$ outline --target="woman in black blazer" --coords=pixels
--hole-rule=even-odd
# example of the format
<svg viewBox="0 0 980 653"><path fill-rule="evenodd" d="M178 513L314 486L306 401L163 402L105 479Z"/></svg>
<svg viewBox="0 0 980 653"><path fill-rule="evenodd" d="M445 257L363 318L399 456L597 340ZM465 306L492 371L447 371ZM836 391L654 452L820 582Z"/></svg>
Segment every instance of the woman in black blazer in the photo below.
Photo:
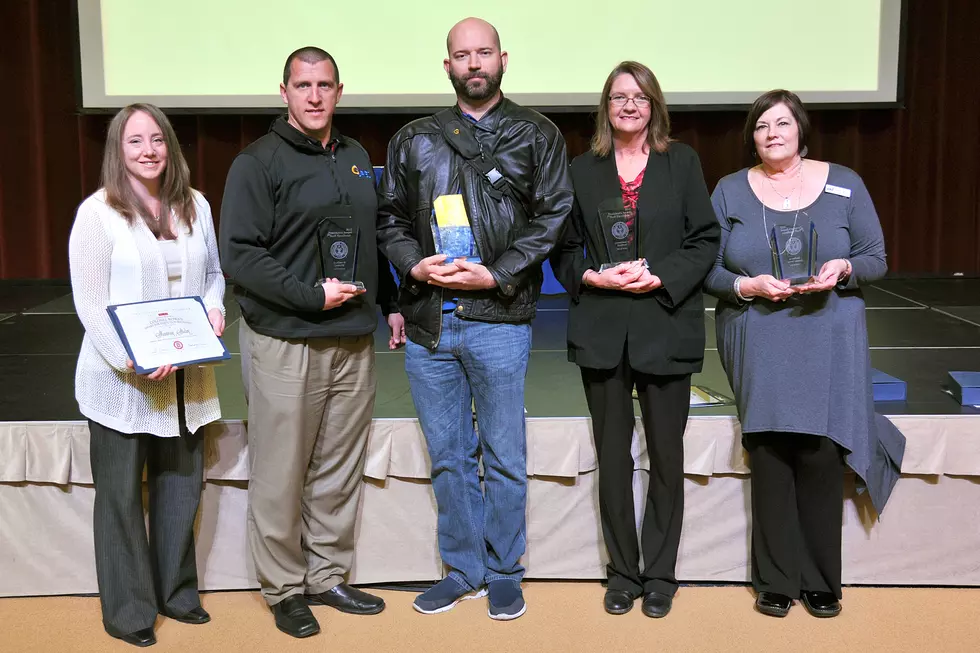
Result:
<svg viewBox="0 0 980 653"><path fill-rule="evenodd" d="M576 199L562 242L552 255L552 268L569 295L568 358L580 366L599 463L599 494L602 529L610 560L604 606L610 614L624 614L632 608L634 599L643 596L643 613L654 618L668 614L677 586L675 567L683 516L683 437L689 410L691 373L701 371L705 339L701 286L716 257L721 237L695 150L669 139L669 117L661 89L653 73L640 63L626 61L615 67L604 84L591 149L570 164ZM635 421L631 392L636 385L651 467L641 539L645 567L640 570L632 492L633 463L630 448ZM621 243L632 260L601 271L604 263L624 258L609 255L617 247L614 236L626 236ZM603 228L601 214L611 218Z"/></svg>

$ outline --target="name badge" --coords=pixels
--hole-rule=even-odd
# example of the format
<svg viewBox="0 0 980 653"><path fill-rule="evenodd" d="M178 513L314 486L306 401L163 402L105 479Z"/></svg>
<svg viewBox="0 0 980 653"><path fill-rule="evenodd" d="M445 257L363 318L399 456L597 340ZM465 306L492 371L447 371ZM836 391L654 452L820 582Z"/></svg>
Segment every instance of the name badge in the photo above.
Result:
<svg viewBox="0 0 980 653"><path fill-rule="evenodd" d="M826 184L825 188L825 192L841 196L846 198L850 198L852 193L851 189L836 186L830 184Z"/></svg>

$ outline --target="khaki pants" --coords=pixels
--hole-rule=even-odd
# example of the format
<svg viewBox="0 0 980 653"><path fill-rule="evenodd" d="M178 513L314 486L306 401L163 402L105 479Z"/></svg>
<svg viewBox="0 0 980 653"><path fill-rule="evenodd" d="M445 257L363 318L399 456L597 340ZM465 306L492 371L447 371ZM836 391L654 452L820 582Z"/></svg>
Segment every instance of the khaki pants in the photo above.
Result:
<svg viewBox="0 0 980 653"><path fill-rule="evenodd" d="M263 597L272 606L294 594L325 592L340 583L351 567L355 538L355 524L376 387L372 336L295 339L268 337L252 331L243 319L240 323L243 380L248 406L248 438L250 473L248 492L248 534L250 549Z"/></svg>

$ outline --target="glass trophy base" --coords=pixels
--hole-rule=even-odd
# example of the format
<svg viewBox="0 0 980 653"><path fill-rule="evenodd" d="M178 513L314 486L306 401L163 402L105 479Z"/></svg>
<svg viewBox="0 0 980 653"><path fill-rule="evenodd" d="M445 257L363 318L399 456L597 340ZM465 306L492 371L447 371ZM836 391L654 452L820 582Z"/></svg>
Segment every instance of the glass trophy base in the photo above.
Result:
<svg viewBox="0 0 980 653"><path fill-rule="evenodd" d="M359 290L366 290L365 285L360 281L340 281L340 283L355 286ZM319 279L313 286L322 286L328 279Z"/></svg>
<svg viewBox="0 0 980 653"><path fill-rule="evenodd" d="M815 278L812 276L790 276L784 280L789 282L791 286L804 285L802 284L810 283Z"/></svg>
<svg viewBox="0 0 980 653"><path fill-rule="evenodd" d="M634 261L626 261L628 262L614 263L602 263L598 271L601 273L607 270L612 269L619 266L619 265L632 263ZM641 264L645 269L649 269L648 263L642 259Z"/></svg>

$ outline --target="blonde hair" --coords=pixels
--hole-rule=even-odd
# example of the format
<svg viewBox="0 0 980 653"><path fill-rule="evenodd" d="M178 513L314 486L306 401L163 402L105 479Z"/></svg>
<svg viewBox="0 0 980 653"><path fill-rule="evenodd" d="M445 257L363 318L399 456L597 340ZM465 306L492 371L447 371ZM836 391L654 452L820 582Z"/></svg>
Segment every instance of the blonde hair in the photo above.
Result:
<svg viewBox="0 0 980 653"><path fill-rule="evenodd" d="M611 87L617 77L622 74L628 74L632 76L644 95L651 99L650 118L647 128L647 145L653 150L661 153L666 151L672 140L669 135L670 127L670 120L664 97L660 85L653 72L647 67L635 61L624 61L614 68L605 81L597 111L595 132L591 141L591 150L597 157L606 157L613 151L613 136L609 116L609 100Z"/></svg>
<svg viewBox="0 0 980 653"><path fill-rule="evenodd" d="M126 106L118 112L109 124L102 164L101 183L105 191L107 204L126 218L131 225L139 216L156 237L173 238L169 220L156 220L132 187L122 151L125 127L132 114L143 112L152 118L160 128L167 148L167 163L162 173L160 186L161 216L168 216L172 210L178 222L191 230L197 216L190 181L189 169L172 126L164 113L156 106L144 103L137 103Z"/></svg>

